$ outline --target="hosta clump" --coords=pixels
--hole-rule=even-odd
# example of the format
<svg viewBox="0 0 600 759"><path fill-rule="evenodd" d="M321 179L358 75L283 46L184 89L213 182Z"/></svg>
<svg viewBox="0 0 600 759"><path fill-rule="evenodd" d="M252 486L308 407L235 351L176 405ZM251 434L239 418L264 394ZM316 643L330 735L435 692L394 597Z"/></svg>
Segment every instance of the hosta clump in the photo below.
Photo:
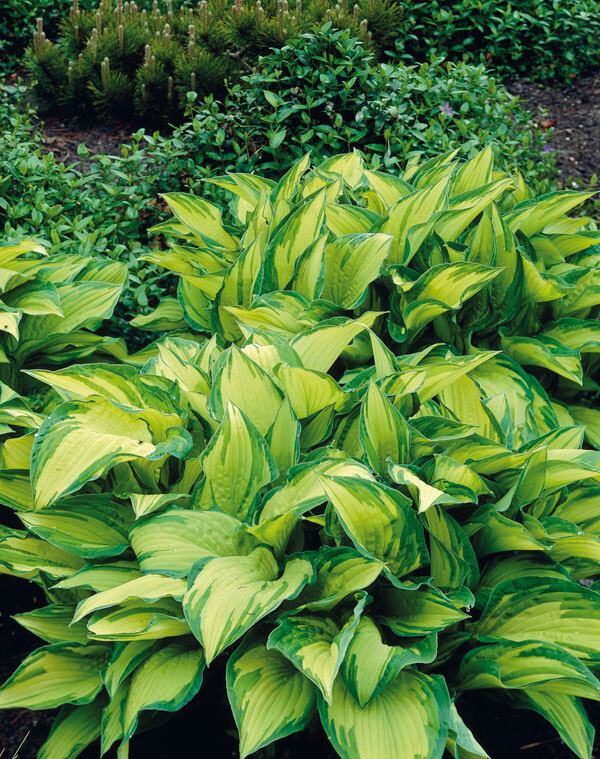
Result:
<svg viewBox="0 0 600 759"><path fill-rule="evenodd" d="M456 150L422 163L411 161L401 178L366 169L358 153L334 157L311 169L308 156L301 158L279 183L252 175L236 173L209 181L234 194L223 227L220 208L182 192L165 196L175 216L154 229L178 240L167 253L154 253L146 258L180 276L178 299L165 299L154 313L133 322L144 329L163 330L170 326L217 334L227 341L262 332L287 342L316 318L340 318L372 308L386 311L380 331L385 343L399 353L431 348L436 342L450 343L462 354L474 350L499 350L534 375L534 389L526 395L534 404L539 382L554 399L547 412L549 426L585 419L589 441L598 440L597 410L563 406L595 392L600 328L597 320L600 234L588 217L570 218L567 214L590 195L567 190L534 197L520 176L496 172L489 147L464 164L455 160ZM496 387L498 404L506 393L521 395L521 376L505 366L496 368L485 381ZM372 355L370 344L363 335L345 353L361 368ZM507 417L503 423L519 441L525 439L529 416ZM467 421L489 427L489 403L485 409ZM465 394L472 385L464 379Z"/></svg>
<svg viewBox="0 0 600 759"><path fill-rule="evenodd" d="M57 254L51 257L40 243L32 239L22 239L0 245L0 265L2 273L2 291L0 295L0 349L1 361L0 380L19 392L27 380L19 371L29 366L58 365L91 355L96 351L120 359L128 353L122 340L105 337L95 332L102 320L111 316L127 279L127 269L122 263L81 255Z"/></svg>
<svg viewBox="0 0 600 759"><path fill-rule="evenodd" d="M486 389L484 367L494 372L499 359L490 351L461 356L446 346L393 358L375 335L378 315L369 311L357 319L326 320L284 342L257 331L238 348L174 337L164 339L141 370L115 365L89 364L28 374L51 388L54 408L34 436L8 438L2 449L1 498L14 508L25 529L4 529L0 548L3 571L34 580L44 588L50 605L16 618L48 643L30 656L0 690L1 707L47 708L65 705L40 757L75 756L81 747L101 735L103 752L119 741L123 757L140 718L182 707L201 689L203 669L221 654L227 656L227 687L244 757L318 718L340 757L440 757L446 745L454 755L486 756L459 718L461 692L475 688L494 689L510 702L543 712L578 756L589 758L593 733L579 698L600 699L600 685L591 671L600 663L600 593L576 582L600 573L600 525L596 508L600 453L582 449L582 428L548 428L544 413L529 402L530 438L518 447L502 432L501 415L525 411L512 393L503 408ZM365 333L377 356L374 373L346 370L337 382L330 370L348 344ZM465 378L490 409L489 437L458 417ZM504 356L502 363L519 374L519 367ZM535 391L546 408L551 403L540 389Z"/></svg>
<svg viewBox="0 0 600 759"><path fill-rule="evenodd" d="M567 193L532 201L519 179L493 173L488 150L466 165L447 157L408 169L403 179L366 171L356 155L338 157L311 171L305 158L277 184L246 174L216 180L234 192L233 225L223 225L219 209L189 195L168 196L176 217L159 230L182 237L161 260L180 275L179 299L166 300L140 326L175 331L125 363L84 363L55 370L27 368L27 376L45 405L32 435L7 435L1 451L0 494L24 526L1 530L0 568L43 587L50 605L16 618L48 643L28 657L0 690L0 707L62 708L40 757L64 759L100 736L103 753L117 743L124 758L137 728L191 701L201 688L204 669L220 656L227 660L227 690L244 757L318 721L342 759L440 759L446 747L453 757L487 757L460 716L462 693L476 688L544 715L578 757L590 757L594 734L581 699L600 699L600 520L597 507L600 452L583 446L586 428L573 420L578 408L551 400L545 384L566 399L570 388L551 383L552 368L542 365L534 378L495 336L487 311L489 299L498 298L497 320L534 345L551 345L537 316L552 285L561 288L562 308L570 303L566 284L594 275L593 249L586 270L576 249L595 244L597 233L563 216L581 196ZM569 318L591 330L594 304L586 300ZM475 298L483 298L477 309L465 311Z"/></svg>

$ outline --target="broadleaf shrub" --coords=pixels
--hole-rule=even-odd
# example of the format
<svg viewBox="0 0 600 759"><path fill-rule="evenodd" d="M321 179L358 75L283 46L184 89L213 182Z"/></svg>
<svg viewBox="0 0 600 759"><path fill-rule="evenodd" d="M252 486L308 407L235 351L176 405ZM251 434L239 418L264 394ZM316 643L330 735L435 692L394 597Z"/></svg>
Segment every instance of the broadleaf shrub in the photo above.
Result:
<svg viewBox="0 0 600 759"><path fill-rule="evenodd" d="M487 144L492 144L503 168L518 168L541 183L552 177L555 171L552 158L543 152L546 137L519 103L483 66L444 63L441 58L416 66L374 64L373 55L346 30L335 30L325 26L301 37L282 48L260 58L257 73L242 77L242 83L231 90L222 108L226 113L237 116L231 139L260 154L260 168L284 170L310 146L313 155L326 157L355 148L362 149L372 166L380 164L390 168L400 165L416 150L430 157L460 145L464 155L473 155Z"/></svg>
<svg viewBox="0 0 600 759"><path fill-rule="evenodd" d="M488 148L466 163L447 155L408 165L402 178L366 169L358 153L343 154L313 167L304 156L278 182L245 173L212 180L234 196L229 210L182 192L166 196L175 216L156 230L174 241L158 262L180 276L177 299L166 299L137 326L171 333L120 363L78 363L54 370L29 368L26 376L43 404L31 436L6 432L0 455L0 494L24 525L0 533L0 570L39 583L50 604L16 619L48 643L29 656L0 690L0 708L63 708L40 757L69 756L100 736L102 752L118 743L125 758L143 711L146 723L191 701L202 686L203 670L219 656L227 657L227 688L244 758L317 720L342 759L440 759L446 747L453 756L487 757L460 716L462 693L479 689L544 715L577 756L590 759L594 734L582 700L600 700L600 593L593 583L600 575L598 411L593 407L599 234L588 219L567 216L587 196L567 191L535 198L519 176L496 171Z"/></svg>

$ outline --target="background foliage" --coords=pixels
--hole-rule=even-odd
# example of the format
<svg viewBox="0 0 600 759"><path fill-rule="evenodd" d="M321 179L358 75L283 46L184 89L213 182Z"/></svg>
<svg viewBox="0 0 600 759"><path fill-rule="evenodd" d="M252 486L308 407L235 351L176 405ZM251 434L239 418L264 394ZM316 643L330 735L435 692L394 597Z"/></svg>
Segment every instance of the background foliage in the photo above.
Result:
<svg viewBox="0 0 600 759"><path fill-rule="evenodd" d="M77 5L66 15L64 5L49 4L47 30L38 29L27 61L40 103L88 118L93 109L100 118L117 118L129 112L132 101L137 114L154 120L181 118L188 88L202 94L222 92L226 76L232 83L272 47L279 48L296 35L326 21L360 36L381 60L426 61L432 56L492 66L502 77L531 76L543 79L568 79L599 64L596 41L600 28L595 0L520 0L516 3L498 3L493 0L455 0L451 3L397 0L362 0L353 6L347 1L332 5L323 0L300 1L292 8L286 0L266 0L255 5L238 0L231 8L219 0L201 3L195 8L171 5L154 9L127 5L124 11L112 7L109 0L88 10ZM13 3L7 24L13 29L11 46L15 49L27 24L33 33L32 7ZM51 42L61 10L63 18L57 43Z"/></svg>

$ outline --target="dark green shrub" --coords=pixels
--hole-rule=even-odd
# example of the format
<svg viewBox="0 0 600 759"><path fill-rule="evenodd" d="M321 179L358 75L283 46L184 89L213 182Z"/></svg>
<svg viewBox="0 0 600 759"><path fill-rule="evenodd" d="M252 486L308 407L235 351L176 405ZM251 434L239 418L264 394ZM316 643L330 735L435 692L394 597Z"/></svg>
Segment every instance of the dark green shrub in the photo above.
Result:
<svg viewBox="0 0 600 759"><path fill-rule="evenodd" d="M281 46L295 36L327 21L358 34L380 60L427 61L432 55L491 66L502 76L568 79L600 64L600 52L596 41L600 30L600 19L596 0L519 0L510 4L492 0L369 0L333 2L329 0L298 0L292 7L287 0L269 0L245 3L239 0L229 7L219 0L202 0L196 8L150 5L149 0L111 7L111 0L80 9L77 0L67 16L65 7L52 0L44 33L38 28L26 63L37 83L35 90L40 102L52 107L63 107L80 115L90 115L90 103L101 118L118 118L124 114L124 104L134 102L136 114L159 121L182 115L188 89L203 94L218 93L226 77L231 81L254 65L258 56ZM57 8L65 14L56 45L48 41L56 30ZM33 29L32 8L19 23ZM43 5L35 14L44 16Z"/></svg>
<svg viewBox="0 0 600 759"><path fill-rule="evenodd" d="M600 49L597 42L600 31L600 17L597 0L515 0L508 2L493 0L405 0L400 4L405 8L404 22L395 42L397 54L408 60L422 60L433 52L443 54L453 60L464 59L473 62L483 62L495 68L502 77L529 76L540 79L557 78L564 80L600 64Z"/></svg>
<svg viewBox="0 0 600 759"><path fill-rule="evenodd" d="M384 164L389 168L403 162L417 150L428 156L454 148L460 143L465 152L472 155L487 144L492 144L506 168L517 167L529 177L545 180L555 174L554 162L543 150L545 138L513 96L481 66L444 63L441 59L415 66L373 64L373 56L346 30L324 28L305 35L260 60L258 73L243 77L242 84L232 89L225 105L225 112L237 114L244 133L243 142L260 151L262 168L285 168L310 147L315 156L330 155L354 148L363 150L372 165ZM239 137L239 125L234 134Z"/></svg>

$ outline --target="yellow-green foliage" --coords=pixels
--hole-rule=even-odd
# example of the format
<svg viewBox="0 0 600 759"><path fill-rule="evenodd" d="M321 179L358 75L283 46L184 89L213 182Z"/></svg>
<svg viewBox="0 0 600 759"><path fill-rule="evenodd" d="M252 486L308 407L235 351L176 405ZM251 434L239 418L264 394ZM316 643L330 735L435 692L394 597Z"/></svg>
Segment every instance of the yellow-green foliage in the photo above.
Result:
<svg viewBox="0 0 600 759"><path fill-rule="evenodd" d="M0 495L24 529L0 528L0 571L38 583L49 605L16 618L44 641L0 689L0 707L40 709L64 705L39 759L64 759L100 736L103 753L116 743L124 759L141 717L181 708L199 693L205 666L225 656L227 690L244 758L317 720L341 759L441 759L446 748L455 759L489 757L460 717L462 693L489 689L515 705L541 712L580 759L590 759L594 734L583 700L600 700L600 512L600 423L590 398L598 341L598 233L588 219L566 216L586 196L567 192L533 198L519 177L495 172L489 149L463 164L446 155L407 168L402 178L366 170L357 154L340 155L314 168L304 156L278 183L239 173L215 180L231 191L236 225L224 225L221 208L188 194L167 196L175 218L159 228L174 241L160 262L180 276L179 293L133 326L167 333L139 354L52 368L44 357L26 373L37 393L31 400L3 387ZM64 317L64 340L71 342L69 317Z"/></svg>

